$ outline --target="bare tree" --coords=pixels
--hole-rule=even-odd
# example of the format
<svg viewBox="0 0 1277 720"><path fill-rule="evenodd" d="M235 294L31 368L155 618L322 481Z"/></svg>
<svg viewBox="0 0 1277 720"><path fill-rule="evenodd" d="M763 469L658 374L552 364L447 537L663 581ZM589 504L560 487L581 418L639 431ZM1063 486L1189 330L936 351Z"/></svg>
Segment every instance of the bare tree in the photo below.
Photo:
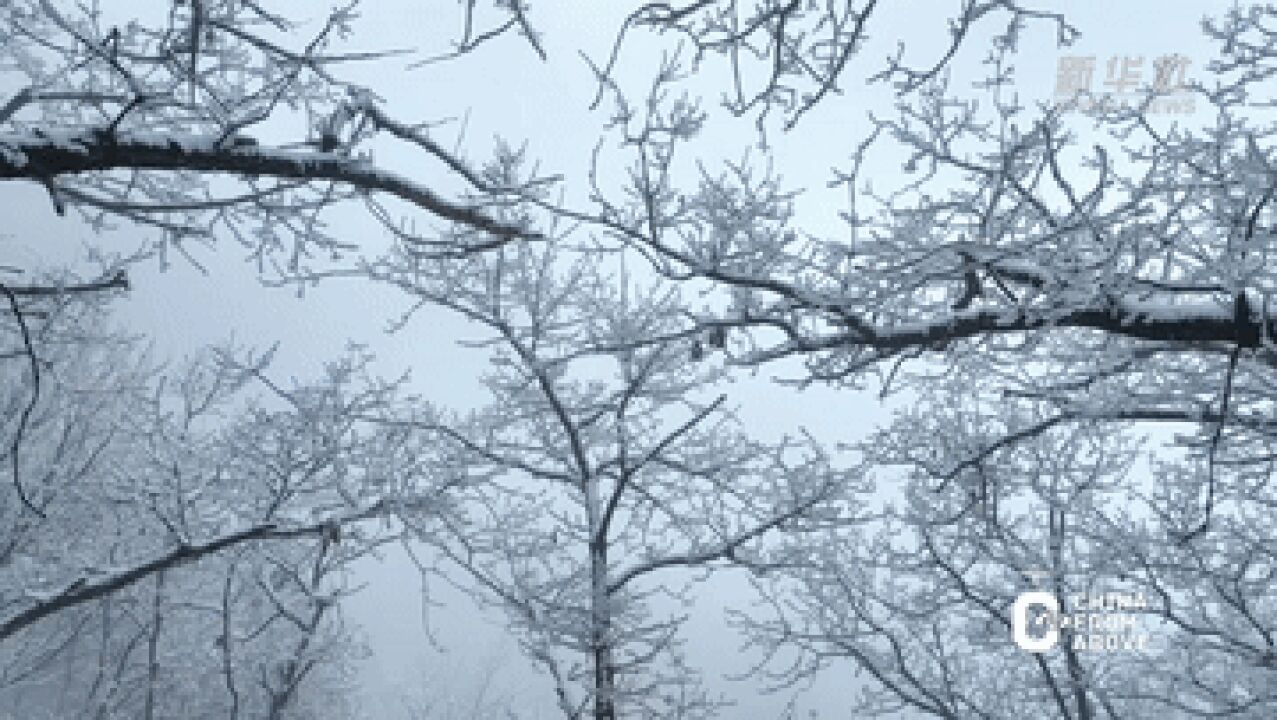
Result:
<svg viewBox="0 0 1277 720"><path fill-rule="evenodd" d="M399 285L410 297L454 309L487 330L492 365L484 377L492 403L471 415L386 417L382 423L434 432L447 445L449 470L470 479L446 519L423 523L411 514L403 519L471 580L458 585L504 610L524 650L553 680L561 710L568 718L707 717L719 703L698 690L694 671L683 663L678 637L694 582L718 566L766 564L769 537L817 527L847 500L850 484L809 441L799 439L771 446L748 438L712 388L723 367L708 355L727 339L692 335L655 346L648 342L684 325L675 293L612 274L598 255L579 256L524 246L443 266L398 256L369 268L377 279Z"/></svg>
<svg viewBox="0 0 1277 720"><path fill-rule="evenodd" d="M866 673L856 713L868 717L924 716L954 718L1204 716L1264 717L1274 704L1267 640L1273 607L1264 586L1269 559L1257 519L1271 501L1264 490L1228 494L1227 506L1207 538L1184 542L1177 531L1196 510L1182 474L1205 471L1201 437L1187 434L1152 458L1153 477L1136 470L1150 460L1141 448L1139 427L1122 430L1105 421L1053 423L1034 402L972 394L973 378L965 373L933 381L932 393L860 447L873 466L899 469L881 484L891 498L879 520L837 531L792 553L799 560L782 577L759 580L771 614L736 615L737 622L765 652L798 651L799 662L773 669L772 681L784 685L840 660ZM1108 625L1062 625L1055 651L1033 655L1011 643L1014 601L1028 590L1046 590L1067 604L1074 598L1133 598L1129 607L1111 601L1097 618L1125 617L1120 634ZM1111 637L1115 647L1094 648L1095 638ZM1088 610L1074 608L1070 614L1087 620Z"/></svg>
<svg viewBox="0 0 1277 720"><path fill-rule="evenodd" d="M665 613L659 594L683 597L696 570L733 562L773 576L758 585L776 613L740 622L768 650L798 649L806 661L782 679L799 680L835 656L871 674L862 712L969 717L1272 714L1273 642L1271 494L1273 153L1270 110L1273 9L1235 9L1203 27L1221 46L1206 81L1176 86L1174 68L1162 68L1133 107L1099 107L1090 133L1059 105L1024 106L1012 89L1014 60L1028 28L1047 27L1061 44L1078 34L1064 17L1013 2L960 2L948 20L948 41L917 59L902 47L882 65L853 70L888 3L715 2L647 3L627 15L607 56L590 60L607 116L581 202L572 183L526 170L523 153L504 147L479 170L366 89L340 79L338 65L389 57L341 49L355 6L337 8L306 38L299 23L250 2L177 2L159 24L116 22L95 7L29 0L0 8L0 51L22 80L0 111L0 178L41 183L58 212L74 210L101 229L120 219L159 231L164 251L228 235L290 280L343 276L400 287L418 304L447 307L488 328L495 365L486 380L494 405L459 418L415 402L325 405L325 394L270 389L289 409L253 431L253 443L201 445L143 403L149 429L118 422L135 444L106 491L125 493L150 532L123 566L77 547L47 590L4 598L0 638L71 622L95 602L153 618L135 633L104 620L123 658L148 655L126 706L159 709L170 604L186 580L216 588L223 627L253 616L230 601L263 590L229 567L188 579L180 568L194 560L257 572L275 562L260 548L280 546L292 599L262 596L300 637L261 680L240 676L230 628L220 658L232 708L254 686L270 708L294 697L329 609L323 577L347 557L323 542L332 527L391 509L479 585L479 595L506 608L527 652L552 674L566 716L708 714L713 708L678 667L677 612ZM69 414L62 448L52 407L40 415L45 367L35 349L66 297L117 289L126 279L109 273L97 281L25 286L5 282L4 369L19 379L4 400L14 486L13 531L61 539L97 505L65 468L41 477L42 453L93 461L101 414ZM744 367L797 358L808 382L920 399L855 453L899 486L873 526L841 495L854 487L805 442L774 447L744 437L711 391L725 362ZM873 115L868 136L838 139L851 159L829 179L848 193L845 233L833 238L798 213L795 193L762 161L694 165L707 124L747 116L759 132L793 129L858 76L894 84L898 113ZM1060 595L1100 577L1146 596L1163 645L1150 654L1102 661L1069 650L1048 658L970 641L1002 629L1025 563L1042 568ZM376 482L309 470L316 451L325 469L366 454L338 441L367 424L400 450L428 435L438 444L407 473L449 487L445 514L384 504ZM210 487L209 454L256 478L229 458L253 458L271 480L248 514L190 516L190 487ZM526 3L501 1L489 10L466 1L454 57L515 34L542 60L549 57ZM391 249L384 253L338 240L324 224L332 207L363 204ZM685 46L663 57L650 84L635 92L622 69L639 30ZM946 71L984 29L993 31L978 103ZM408 148L437 164L447 179L431 186L376 164L372 149ZM701 307L615 272L635 257L708 298ZM1183 93L1212 113L1209 125L1168 127L1152 113L1167 93ZM23 648L14 667L43 668L75 630L66 625ZM902 166L902 178L866 176L879 157ZM305 520L277 515L292 502L325 511ZM1152 459L1127 444L1143 434L1157 442ZM101 520L103 537L122 537L129 524ZM443 221L418 233L402 214ZM722 97L726 119L697 98ZM282 433L264 449L255 439L268 428ZM81 554L107 573L80 573Z"/></svg>
<svg viewBox="0 0 1277 720"><path fill-rule="evenodd" d="M252 1L206 0L172 3L167 12L143 19L117 9L45 0L8 3L0 16L4 56L17 87L0 109L0 179L41 183L59 215L73 209L100 228L120 220L159 231L159 249L187 253L187 246L229 236L287 276L327 255L349 253L359 246L334 237L324 221L334 207L363 204L388 237L429 255L445 256L493 249L511 241L545 238L532 212L498 222L496 211L526 204L527 194L555 179L534 177L514 186L478 172L418 124L421 119L399 119L384 100L342 76L343 65L386 61L404 54L401 50L352 50L345 47L357 27L358 0L339 5L316 24ZM769 0L753 3L692 2L680 8L648 3L627 16L607 57L590 60L600 94L623 97L615 72L635 31L647 30L689 42L697 59L724 58L735 81L724 103L732 115L756 114L760 131L774 112L790 128L818 103L840 92L851 64L882 11L878 0L839 7ZM940 74L976 28L1002 23L1001 37L1013 37L1027 21L1051 22L1063 43L1077 35L1061 16L1005 0L956 4L944 51L915 63L900 50L869 76L912 92ZM460 37L451 52L407 64L427 72L445 60L470 53L508 33L518 33L543 62L548 58L526 3L501 1L487 14L472 0L461 4ZM373 161L374 151L419 152L444 174L434 187ZM416 233L405 220L423 216L444 222L437 230ZM638 115L637 109L621 101L616 118Z"/></svg>
<svg viewBox="0 0 1277 720"><path fill-rule="evenodd" d="M42 183L59 215L74 210L101 229L118 220L159 231L159 249L186 253L189 245L228 236L248 248L266 266L294 272L316 254L345 253L355 247L332 236L323 218L329 209L349 204L363 205L400 240L429 253L471 252L540 234L532 227L494 222L486 206L507 203L512 190L492 186L415 124L395 119L369 91L339 78L340 65L382 59L395 53L341 51L357 17L355 2L333 9L315 31L303 34L305 24L252 3L205 0L174 3L159 24L93 5L24 0L0 9L0 35L4 59L19 87L0 108L0 178ZM422 152L465 189L458 198L375 164L369 150L376 137ZM404 208L444 222L438 236L407 233L394 214Z"/></svg>
<svg viewBox="0 0 1277 720"><path fill-rule="evenodd" d="M1262 717L1271 713L1272 602L1263 585L1271 569L1270 497L1272 344L1272 131L1266 98L1274 56L1265 43L1275 16L1270 8L1235 9L1203 27L1222 49L1206 80L1176 85L1174 67L1158 74L1129 108L1097 104L1089 137L1062 105L1024 106L1012 90L1013 65L1021 28L995 39L978 103L941 73L901 95L898 116L874 118L871 134L850 146L851 163L831 179L848 190L847 237L829 238L805 230L790 191L760 164L744 163L682 187L671 158L689 150L703 118L671 102L625 116L625 138L636 156L627 193L641 200L577 213L648 254L668 276L710 282L723 289L728 309L699 317L701 326L752 330L734 361L751 366L794 357L805 364L804 382L876 389L916 400L897 425L861 451L880 464L912 470L888 527L912 538L899 549L853 528L829 537L826 560L796 574L801 632L782 608L762 637L810 652L802 678L836 654L871 672L871 683L887 692L866 699L865 712L923 712L944 717L1223 715ZM1005 625L1024 570L1045 569L1060 594L1105 581L1147 597L1164 643L1156 653L1103 662L1065 652L1049 661L1027 654L969 644L966 617ZM1154 113L1171 93L1184 95L1212 114L1204 126L1170 126ZM964 683L987 672L1023 679L1029 689L987 692ZM1150 437L1154 451L1136 463L1127 449L1099 452L1109 438ZM874 156L899 160L904 179L865 175ZM658 83L667 97L683 76L666 71Z"/></svg>
<svg viewBox="0 0 1277 720"><path fill-rule="evenodd" d="M90 717L344 717L350 706L341 699L356 644L341 622L339 600L349 591L348 566L393 535L368 523L409 506L424 516L436 496L427 453L411 433L359 428L358 413L387 407L400 391L398 384L373 382L363 371L367 359L356 356L333 364L320 382L274 393L260 397L266 359L223 349L177 370L162 369L144 355L139 340L112 329L102 288L50 281L8 287L19 302L1 327L12 350L4 360L5 438L14 438L2 460L23 493L4 492L0 608L0 693L4 706L29 716ZM221 673L224 683L204 682Z"/></svg>

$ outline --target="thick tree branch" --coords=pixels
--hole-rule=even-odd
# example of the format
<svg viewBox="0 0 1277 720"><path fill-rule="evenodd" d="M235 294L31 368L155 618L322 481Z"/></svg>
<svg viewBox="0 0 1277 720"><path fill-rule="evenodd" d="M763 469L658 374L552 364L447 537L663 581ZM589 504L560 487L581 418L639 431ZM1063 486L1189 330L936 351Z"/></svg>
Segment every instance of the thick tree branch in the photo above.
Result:
<svg viewBox="0 0 1277 720"><path fill-rule="evenodd" d="M49 616L122 590L152 575L217 553L234 546L250 541L291 539L312 535L321 536L329 531L334 524L347 524L371 518L387 510L385 503L378 503L366 509L349 515L304 525L290 527L277 523L262 523L199 543L181 544L154 558L131 567L94 578L81 577L22 611L0 623L0 641Z"/></svg>
<svg viewBox="0 0 1277 720"><path fill-rule="evenodd" d="M121 269L115 272L111 277L87 283L59 286L48 285L32 286L9 286L9 290L16 296L24 297L54 296L72 293L89 293L112 289L130 289L130 284L126 271Z"/></svg>
<svg viewBox="0 0 1277 720"><path fill-rule="evenodd" d="M1267 333L1277 332L1277 323L1257 320L1253 315L1246 319L1235 318L1229 307L1207 303L1169 304L1115 302L1109 307L1084 307L1058 313L995 309L958 312L928 320L875 326L859 323L852 332L801 340L801 351L830 350L846 346L860 346L883 350L937 347L956 340L1056 328L1090 329L1135 339L1178 343L1187 350L1205 343L1223 342L1246 348L1259 348L1267 324ZM779 356L789 354L782 348L765 354Z"/></svg>
<svg viewBox="0 0 1277 720"><path fill-rule="evenodd" d="M444 199L429 188L379 168L368 161L330 153L287 151L264 148L250 142L220 144L210 137L151 134L113 135L99 130L54 137L32 133L0 134L0 180L13 179L44 181L54 177L121 169L152 170L179 170L345 183L363 190L388 193L444 219L496 236L499 240L542 239L542 234L495 220L480 210Z"/></svg>

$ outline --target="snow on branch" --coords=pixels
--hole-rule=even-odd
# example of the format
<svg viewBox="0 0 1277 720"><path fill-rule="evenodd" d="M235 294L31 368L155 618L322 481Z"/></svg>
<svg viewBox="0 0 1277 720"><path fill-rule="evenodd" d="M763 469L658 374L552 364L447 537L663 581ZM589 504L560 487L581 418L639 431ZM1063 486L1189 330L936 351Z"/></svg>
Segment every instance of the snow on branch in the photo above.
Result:
<svg viewBox="0 0 1277 720"><path fill-rule="evenodd" d="M54 136L36 132L0 134L0 179L33 180L46 183L54 177L122 169L147 170L181 170L343 183L364 191L390 194L441 218L495 236L501 243L517 239L543 239L540 233L498 221L481 210L448 200L427 187L375 166L367 160L320 152L274 150L258 146L254 140L238 136L223 144L210 137L139 133L119 134L97 131Z"/></svg>
<svg viewBox="0 0 1277 720"><path fill-rule="evenodd" d="M337 527L375 517L387 509L384 503L377 503L365 509L348 515L303 525L291 526L273 522L261 523L198 543L183 543L158 556L125 569L115 571L99 577L79 577L60 590L42 596L34 605L0 622L0 640L6 639L27 627L47 617L79 605L113 594L157 573L206 557L247 542L266 540L284 540L310 536L326 537Z"/></svg>

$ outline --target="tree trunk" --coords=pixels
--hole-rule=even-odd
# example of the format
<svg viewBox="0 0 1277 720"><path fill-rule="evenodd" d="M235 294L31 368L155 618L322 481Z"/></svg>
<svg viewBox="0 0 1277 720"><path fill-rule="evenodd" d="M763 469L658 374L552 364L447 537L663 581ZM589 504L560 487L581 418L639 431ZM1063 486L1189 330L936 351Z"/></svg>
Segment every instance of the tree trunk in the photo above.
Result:
<svg viewBox="0 0 1277 720"><path fill-rule="evenodd" d="M152 627L148 642L148 674L144 708L144 720L154 720L155 704L155 694L160 666L158 655L158 648L161 631L163 591L165 575L161 570L156 576L156 583L154 597Z"/></svg>
<svg viewBox="0 0 1277 720"><path fill-rule="evenodd" d="M594 720L615 720L617 716L615 704L615 675L611 631L611 617L607 587L607 548L605 539L597 537L591 545L591 645L593 653L594 675Z"/></svg>

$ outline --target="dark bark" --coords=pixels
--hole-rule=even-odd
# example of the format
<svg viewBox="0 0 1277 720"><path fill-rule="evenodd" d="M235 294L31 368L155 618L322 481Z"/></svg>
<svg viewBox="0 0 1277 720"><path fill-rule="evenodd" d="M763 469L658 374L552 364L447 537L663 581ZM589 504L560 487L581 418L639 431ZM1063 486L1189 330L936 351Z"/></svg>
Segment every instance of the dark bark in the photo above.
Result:
<svg viewBox="0 0 1277 720"><path fill-rule="evenodd" d="M0 640L4 640L38 621L65 610L112 594L155 574L216 553L245 542L264 540L291 539L310 535L322 537L335 521L331 519L306 525L289 527L274 523L263 523L200 543L182 544L148 561L140 563L129 569L98 579L79 578L57 592L0 623ZM374 506L366 510L341 518L339 522L354 522L372 517L383 511L382 507Z"/></svg>
<svg viewBox="0 0 1277 720"><path fill-rule="evenodd" d="M446 200L427 187L374 166L370 161L329 153L270 150L232 138L221 144L213 138L116 134L99 130L54 139L34 133L0 135L0 179L20 179L46 182L59 176L123 169L148 170L181 170L344 183L364 190L388 193L442 218L504 239L541 239L541 234L497 221L480 210Z"/></svg>

